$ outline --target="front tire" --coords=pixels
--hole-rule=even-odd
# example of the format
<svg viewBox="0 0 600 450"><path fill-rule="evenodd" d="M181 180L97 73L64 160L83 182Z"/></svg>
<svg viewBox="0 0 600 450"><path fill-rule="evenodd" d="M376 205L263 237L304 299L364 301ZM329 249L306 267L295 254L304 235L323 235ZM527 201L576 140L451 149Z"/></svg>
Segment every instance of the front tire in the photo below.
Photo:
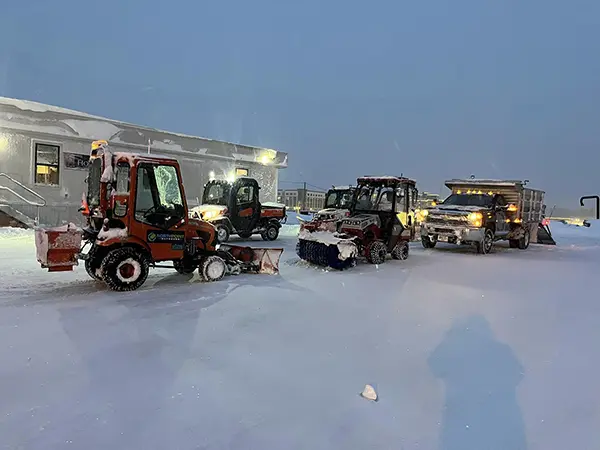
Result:
<svg viewBox="0 0 600 450"><path fill-rule="evenodd" d="M494 239L494 234L492 230L488 229L485 232L484 237L482 242L477 242L476 245L477 253L482 254L489 254L492 250Z"/></svg>
<svg viewBox="0 0 600 450"><path fill-rule="evenodd" d="M422 236L421 239L422 246L427 249L431 249L435 247L437 243L437 240L434 240L427 236Z"/></svg>
<svg viewBox="0 0 600 450"><path fill-rule="evenodd" d="M261 234L261 237L266 241L273 241L277 239L279 234L279 227L273 224L269 224L266 228Z"/></svg>
<svg viewBox="0 0 600 450"><path fill-rule="evenodd" d="M386 245L381 241L374 241L369 244L367 249L366 256L367 261L372 264L381 264L385 262L387 251Z"/></svg>
<svg viewBox="0 0 600 450"><path fill-rule="evenodd" d="M401 241L396 244L391 253L391 257L396 260L405 260L408 258L409 254L409 245L407 241Z"/></svg>
<svg viewBox="0 0 600 450"><path fill-rule="evenodd" d="M121 247L110 251L102 261L101 268L103 279L110 289L116 291L132 291L137 289L143 285L147 278L149 271L149 261L145 254L133 247Z"/></svg>
<svg viewBox="0 0 600 450"><path fill-rule="evenodd" d="M213 255L203 258L198 268L199 274L203 281L208 282L218 281L223 278L227 270L226 264L224 260L218 256Z"/></svg>
<svg viewBox="0 0 600 450"><path fill-rule="evenodd" d="M230 232L227 226L223 224L220 224L216 226L217 236L217 241L220 243L225 243L229 240L230 234Z"/></svg>

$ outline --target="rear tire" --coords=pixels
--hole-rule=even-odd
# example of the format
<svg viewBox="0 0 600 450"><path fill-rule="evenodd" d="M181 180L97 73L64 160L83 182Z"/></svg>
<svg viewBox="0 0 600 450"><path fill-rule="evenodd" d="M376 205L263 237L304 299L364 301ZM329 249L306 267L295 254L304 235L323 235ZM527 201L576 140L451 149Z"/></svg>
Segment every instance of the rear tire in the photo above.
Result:
<svg viewBox="0 0 600 450"><path fill-rule="evenodd" d="M101 268L103 279L110 289L116 291L132 291L137 289L143 285L147 278L149 271L149 261L146 255L139 250L133 247L122 247L111 250L102 261Z"/></svg>
<svg viewBox="0 0 600 450"><path fill-rule="evenodd" d="M422 246L427 249L431 249L435 247L437 243L437 240L433 240L427 236L422 236L421 239Z"/></svg>
<svg viewBox="0 0 600 450"><path fill-rule="evenodd" d="M524 250L528 248L530 243L530 233L528 229L525 229L525 233L523 237L518 240L518 248Z"/></svg>
<svg viewBox="0 0 600 450"><path fill-rule="evenodd" d="M279 227L273 224L269 224L266 228L261 234L261 237L266 241L273 241L277 239L279 234Z"/></svg>
<svg viewBox="0 0 600 450"><path fill-rule="evenodd" d="M492 230L488 229L485 232L484 237L482 242L477 242L476 245L477 253L482 254L489 254L492 250L494 239L494 234Z"/></svg>
<svg viewBox="0 0 600 450"><path fill-rule="evenodd" d="M229 240L230 234L230 232L227 226L223 224L220 224L216 226L217 236L217 241L220 243L225 243Z"/></svg>
<svg viewBox="0 0 600 450"><path fill-rule="evenodd" d="M384 263L387 255L387 249L385 244L381 241L372 241L368 246L366 254L366 258L369 263L374 264L380 264Z"/></svg>
<svg viewBox="0 0 600 450"><path fill-rule="evenodd" d="M203 281L208 282L218 281L223 278L227 270L226 264L224 260L218 256L212 255L203 258L198 268L199 274Z"/></svg>
<svg viewBox="0 0 600 450"><path fill-rule="evenodd" d="M391 253L391 257L396 260L405 260L408 258L409 254L409 245L407 241L401 241L396 244Z"/></svg>

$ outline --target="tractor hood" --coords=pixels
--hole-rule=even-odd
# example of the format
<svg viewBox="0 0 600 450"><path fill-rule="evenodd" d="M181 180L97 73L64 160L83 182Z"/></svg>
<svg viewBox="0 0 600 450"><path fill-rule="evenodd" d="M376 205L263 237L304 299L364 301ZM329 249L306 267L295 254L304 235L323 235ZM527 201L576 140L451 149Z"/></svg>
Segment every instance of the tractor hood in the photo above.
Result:
<svg viewBox="0 0 600 450"><path fill-rule="evenodd" d="M347 216L348 210L345 209L327 208L317 212L315 218L323 220L330 220L339 219Z"/></svg>
<svg viewBox="0 0 600 450"><path fill-rule="evenodd" d="M209 221L215 219L224 215L227 213L227 207L220 205L205 204L192 208L190 211L190 217L196 217L196 215L204 220Z"/></svg>

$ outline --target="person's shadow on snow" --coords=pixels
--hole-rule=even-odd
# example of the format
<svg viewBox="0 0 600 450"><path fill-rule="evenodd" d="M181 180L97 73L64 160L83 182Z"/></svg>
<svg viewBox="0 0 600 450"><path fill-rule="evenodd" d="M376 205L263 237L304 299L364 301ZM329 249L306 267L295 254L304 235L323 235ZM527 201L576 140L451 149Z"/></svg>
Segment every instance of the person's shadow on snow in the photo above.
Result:
<svg viewBox="0 0 600 450"><path fill-rule="evenodd" d="M525 426L516 396L516 389L523 376L523 368L509 346L496 340L488 322L484 317L476 315L455 322L442 341L430 356L429 365L435 377L442 379L445 384L445 402L439 450L526 450Z"/></svg>

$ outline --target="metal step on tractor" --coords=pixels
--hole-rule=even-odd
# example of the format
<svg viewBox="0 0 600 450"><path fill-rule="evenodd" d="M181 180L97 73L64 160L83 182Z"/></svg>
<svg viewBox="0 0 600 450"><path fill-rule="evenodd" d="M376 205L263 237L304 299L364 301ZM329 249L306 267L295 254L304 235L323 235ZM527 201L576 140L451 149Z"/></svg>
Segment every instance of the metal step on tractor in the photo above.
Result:
<svg viewBox="0 0 600 450"><path fill-rule="evenodd" d="M126 153L111 153L107 141L96 141L92 144L87 179L87 191L83 194L81 210L86 219L86 226L81 229L72 224L61 227L36 229L37 261L51 272L72 270L83 259L88 276L116 291L130 291L140 288L146 280L150 267L173 267L178 273L187 274L197 270L204 281L216 281L228 274L238 274L242 272L277 274L282 248L257 249L243 246L219 245L215 226L206 220L190 218L178 160L154 155ZM171 261L172 266L159 264Z"/></svg>
<svg viewBox="0 0 600 450"><path fill-rule="evenodd" d="M349 209L349 215L341 221L338 231L320 231L300 230L296 251L301 259L315 264L341 270L355 266L359 258L364 257L370 264L383 264L390 253L392 259L407 260L409 253L409 243L415 236L415 218L414 207L417 196L416 181L403 177L386 176L376 177L359 177Z"/></svg>

